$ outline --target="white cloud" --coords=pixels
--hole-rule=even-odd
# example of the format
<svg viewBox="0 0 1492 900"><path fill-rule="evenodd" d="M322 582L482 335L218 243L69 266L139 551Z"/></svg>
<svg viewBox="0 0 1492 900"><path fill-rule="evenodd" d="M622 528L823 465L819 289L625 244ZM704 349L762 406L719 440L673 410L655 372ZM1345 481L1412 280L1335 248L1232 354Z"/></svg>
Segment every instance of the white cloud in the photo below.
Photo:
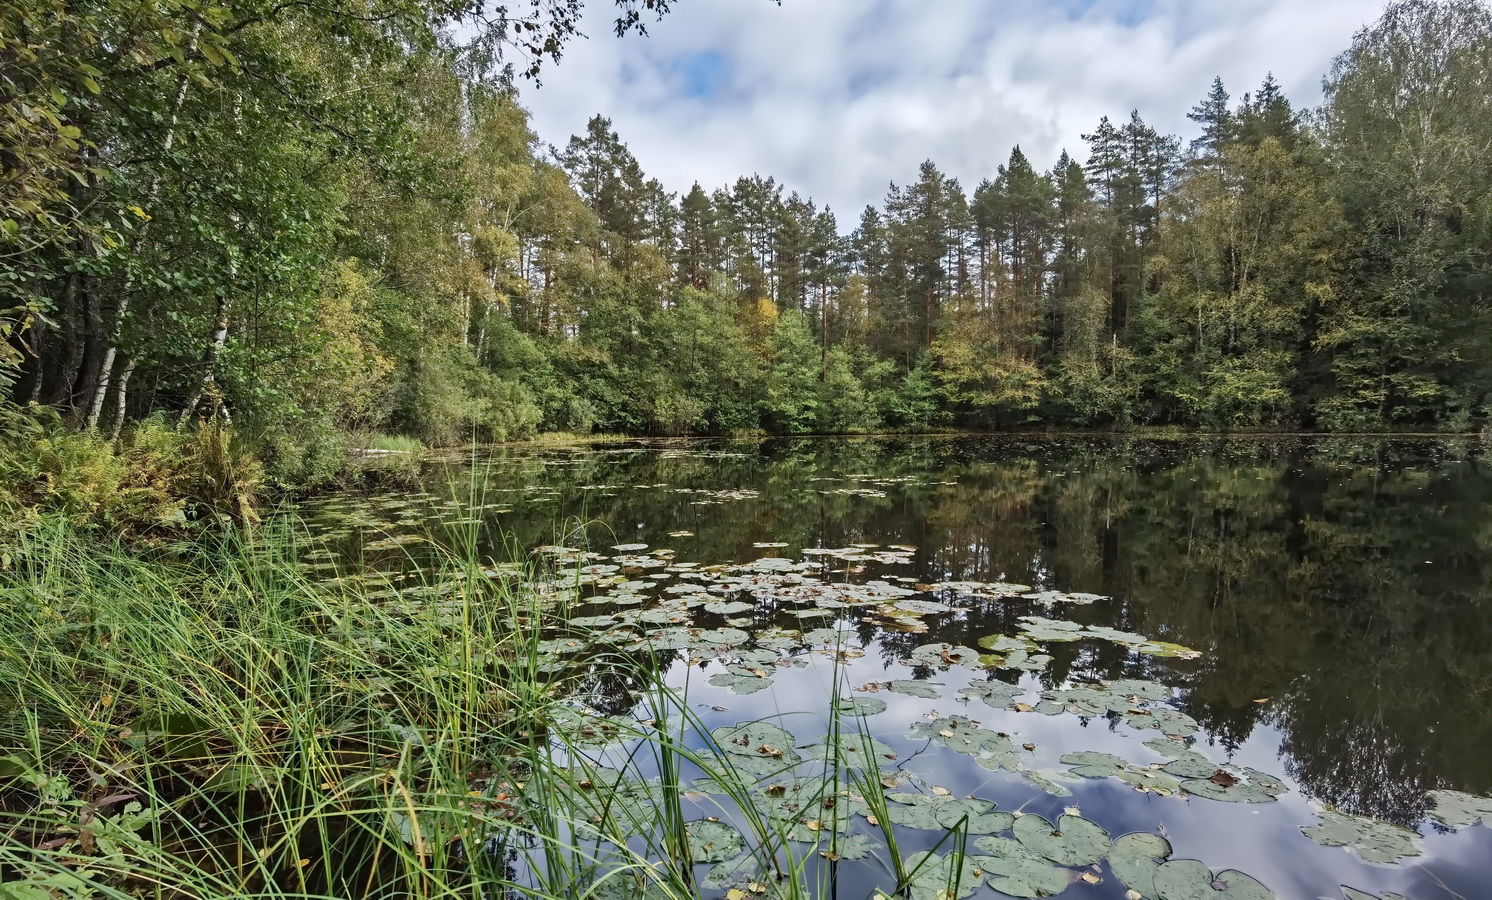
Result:
<svg viewBox="0 0 1492 900"><path fill-rule="evenodd" d="M608 116L648 173L680 192L696 180L713 189L746 174L773 175L792 189L831 205L848 227L866 203L880 203L890 181L907 182L927 157L972 189L1020 144L1037 166L1049 166L1064 147L1083 157L1081 137L1104 115L1123 120L1134 107L1156 128L1191 136L1185 114L1220 74L1236 97L1272 71L1297 105L1315 105L1330 62L1381 9L1381 0L881 0L706 0L684 0L644 38L614 39L610 33L611 3L592 0L585 30L593 37L570 45L562 62L545 70L542 89L524 88L540 137L560 146L596 112Z"/></svg>

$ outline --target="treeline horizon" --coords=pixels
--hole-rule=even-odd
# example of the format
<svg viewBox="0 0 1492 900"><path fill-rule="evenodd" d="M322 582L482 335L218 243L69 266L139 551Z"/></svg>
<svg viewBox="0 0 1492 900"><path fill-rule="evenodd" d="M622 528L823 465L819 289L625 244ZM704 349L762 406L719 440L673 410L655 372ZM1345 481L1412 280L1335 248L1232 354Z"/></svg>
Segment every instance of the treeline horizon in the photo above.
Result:
<svg viewBox="0 0 1492 900"><path fill-rule="evenodd" d="M381 20L335 6L179 6L145 16L141 0L107 0L116 16L45 22L40 1L0 50L16 62L0 124L14 141L0 216L0 281L10 356L4 376L13 403L48 405L74 426L120 435L136 420L230 419L288 479L317 471L356 434L399 433L433 444L510 439L545 430L650 434L831 433L937 429L1189 427L1221 429L1464 430L1487 422L1492 360L1487 318L1492 266L1492 12L1483 0L1403 0L1357 34L1326 75L1321 106L1297 109L1272 77L1235 100L1218 79L1190 111L1196 139L1160 134L1139 115L1102 120L1049 170L1036 170L1018 146L977 185L964 186L929 161L851 223L760 174L676 195L648 175L604 116L550 153L531 130L512 74L490 50L450 37L465 6L415 11L392 3Z"/></svg>

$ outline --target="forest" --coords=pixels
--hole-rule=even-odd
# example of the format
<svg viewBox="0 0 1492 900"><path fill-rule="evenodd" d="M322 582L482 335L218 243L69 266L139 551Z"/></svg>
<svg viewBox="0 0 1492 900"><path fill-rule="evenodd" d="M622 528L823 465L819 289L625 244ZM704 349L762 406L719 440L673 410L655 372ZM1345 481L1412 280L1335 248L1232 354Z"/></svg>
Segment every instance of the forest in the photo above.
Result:
<svg viewBox="0 0 1492 900"><path fill-rule="evenodd" d="M991 148L988 177L965 186L928 160L861 213L832 212L765 174L673 193L648 174L602 111L582 134L550 147L531 130L521 95L576 31L579 4L487 9L463 2L303 3L8 0L0 37L0 288L10 435L83 431L106 443L207 421L228 425L282 483L312 483L334 471L349 447L389 434L437 446L516 439L547 431L658 435L1172 427L1230 430L1466 431L1487 422L1492 366L1487 314L1492 265L1492 12L1483 0L1401 0L1357 34L1326 73L1319 107L1292 103L1272 77L1235 98L1221 80L1199 86L1192 137L1161 134L1137 111L1106 116L1045 171L1018 148ZM618 0L617 34L641 30L669 4Z"/></svg>

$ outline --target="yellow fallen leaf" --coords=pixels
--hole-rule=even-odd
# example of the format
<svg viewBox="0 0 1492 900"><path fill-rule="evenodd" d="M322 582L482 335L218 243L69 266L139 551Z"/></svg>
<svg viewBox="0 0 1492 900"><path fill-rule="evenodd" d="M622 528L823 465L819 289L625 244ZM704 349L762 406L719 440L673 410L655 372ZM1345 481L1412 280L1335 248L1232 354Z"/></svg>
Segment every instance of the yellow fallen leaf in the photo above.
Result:
<svg viewBox="0 0 1492 900"><path fill-rule="evenodd" d="M1088 872L1081 876L1082 880L1090 884L1101 884L1102 878L1092 872Z"/></svg>
<svg viewBox="0 0 1492 900"><path fill-rule="evenodd" d="M817 832L821 830L822 826L821 820L810 820L804 823L809 830Z"/></svg>
<svg viewBox="0 0 1492 900"><path fill-rule="evenodd" d="M742 890L733 888L728 891L726 895L727 900L745 900L747 894Z"/></svg>
<svg viewBox="0 0 1492 900"><path fill-rule="evenodd" d="M932 788L933 794L940 796L947 796L951 795L951 791L944 787L936 786Z"/></svg>

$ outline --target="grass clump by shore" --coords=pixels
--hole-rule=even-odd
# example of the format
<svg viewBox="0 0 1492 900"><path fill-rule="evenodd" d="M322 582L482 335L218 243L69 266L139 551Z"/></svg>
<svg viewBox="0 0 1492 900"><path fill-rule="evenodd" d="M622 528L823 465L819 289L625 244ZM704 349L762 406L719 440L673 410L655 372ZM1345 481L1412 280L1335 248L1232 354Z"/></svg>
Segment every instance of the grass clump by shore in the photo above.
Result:
<svg viewBox="0 0 1492 900"><path fill-rule="evenodd" d="M61 524L29 531L0 570L0 897L11 900L54 897L264 898L607 897L690 897L708 893L697 869L708 863L770 883L773 897L815 897L825 889L823 859L838 859L843 833L808 851L790 844L801 820L777 818L759 765L747 770L662 679L659 658L601 654L559 669L539 646L564 620L563 575L480 561L474 553L438 552L419 583L399 589L356 579L314 581L296 563L296 532L275 527L155 559L100 547ZM628 711L586 720L578 702L602 680L625 680ZM876 794L880 784L829 762L812 790L831 799L847 789ZM595 727L611 722L627 750L605 763L593 754ZM904 887L920 876L900 859L891 834L886 868ZM698 813L701 780L715 785L711 802L735 829Z"/></svg>

